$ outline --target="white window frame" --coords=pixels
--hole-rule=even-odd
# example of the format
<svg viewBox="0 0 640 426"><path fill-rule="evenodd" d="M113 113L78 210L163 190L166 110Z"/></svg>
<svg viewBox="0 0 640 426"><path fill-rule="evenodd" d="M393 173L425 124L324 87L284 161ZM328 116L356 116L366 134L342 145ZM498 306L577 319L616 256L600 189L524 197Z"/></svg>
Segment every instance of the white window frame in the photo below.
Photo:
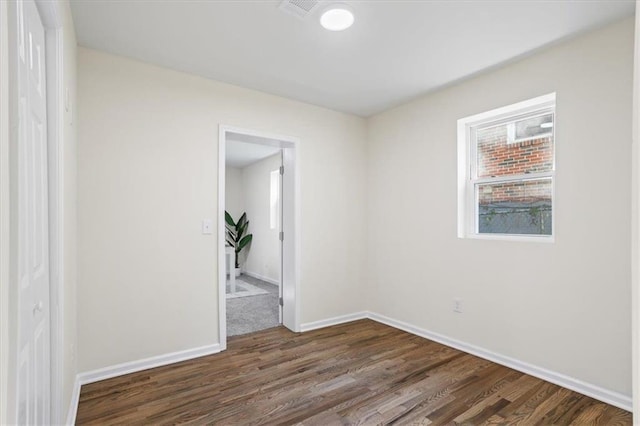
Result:
<svg viewBox="0 0 640 426"><path fill-rule="evenodd" d="M555 162L556 142L555 138L556 130L555 114L556 92L460 119L457 124L458 146L458 238L517 241L526 242L554 242L556 233L555 220L556 203L555 190ZM538 172L527 174L476 178L476 156L475 131L480 127L488 128L498 124L510 121L519 116L540 113L548 114L550 110L554 115L554 125L552 131L554 136L553 147L552 170L547 172ZM552 235L512 234L491 234L478 232L477 213L478 203L475 189L477 184L532 180L551 179L552 213L551 211L552 229Z"/></svg>

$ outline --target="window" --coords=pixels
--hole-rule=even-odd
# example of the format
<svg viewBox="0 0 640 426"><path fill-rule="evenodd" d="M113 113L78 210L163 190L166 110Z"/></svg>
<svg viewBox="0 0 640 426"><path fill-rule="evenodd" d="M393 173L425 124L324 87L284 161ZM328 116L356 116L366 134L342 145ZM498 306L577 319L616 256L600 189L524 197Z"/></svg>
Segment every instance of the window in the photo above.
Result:
<svg viewBox="0 0 640 426"><path fill-rule="evenodd" d="M458 199L459 203L458 220L458 236L462 238L482 238L549 241L553 241L553 204L555 163L554 159L555 93L458 120Z"/></svg>

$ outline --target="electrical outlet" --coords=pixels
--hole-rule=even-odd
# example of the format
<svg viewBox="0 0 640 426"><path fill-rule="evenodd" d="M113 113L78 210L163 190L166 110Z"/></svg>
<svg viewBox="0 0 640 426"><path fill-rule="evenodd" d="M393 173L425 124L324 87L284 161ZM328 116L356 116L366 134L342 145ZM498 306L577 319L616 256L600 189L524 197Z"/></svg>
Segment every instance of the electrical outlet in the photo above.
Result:
<svg viewBox="0 0 640 426"><path fill-rule="evenodd" d="M462 307L462 300L458 298L454 298L453 303L453 311L457 313L461 313L463 312Z"/></svg>

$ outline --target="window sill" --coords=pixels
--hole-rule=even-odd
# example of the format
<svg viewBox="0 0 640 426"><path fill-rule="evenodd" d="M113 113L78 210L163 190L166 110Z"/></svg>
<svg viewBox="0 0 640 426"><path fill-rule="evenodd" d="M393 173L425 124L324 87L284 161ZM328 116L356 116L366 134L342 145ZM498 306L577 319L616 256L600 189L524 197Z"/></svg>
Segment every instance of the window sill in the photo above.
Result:
<svg viewBox="0 0 640 426"><path fill-rule="evenodd" d="M520 242L552 243L556 242L555 241L555 237L546 235L542 236L509 234L467 234L458 238L464 239L487 240L499 241Z"/></svg>

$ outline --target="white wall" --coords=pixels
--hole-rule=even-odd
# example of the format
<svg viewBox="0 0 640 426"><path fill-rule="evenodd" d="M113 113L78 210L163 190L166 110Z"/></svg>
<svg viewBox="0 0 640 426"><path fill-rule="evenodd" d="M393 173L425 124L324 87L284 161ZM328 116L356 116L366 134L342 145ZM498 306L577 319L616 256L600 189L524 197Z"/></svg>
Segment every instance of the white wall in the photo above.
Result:
<svg viewBox="0 0 640 426"><path fill-rule="evenodd" d="M78 51L78 281L79 369L85 371L133 360L218 343L217 304L216 235L200 235L201 219L212 218L216 224L218 125L223 124L298 137L301 195L301 269L300 284L302 323L363 310L364 252L360 243L365 236L365 121L361 118L161 68L80 47Z"/></svg>
<svg viewBox="0 0 640 426"><path fill-rule="evenodd" d="M242 169L233 167L225 167L225 208L236 221L245 210L244 205L243 192Z"/></svg>
<svg viewBox="0 0 640 426"><path fill-rule="evenodd" d="M630 218L632 69L634 24L630 19L540 52L530 57L370 118L368 130L368 282L375 297L371 309L383 315L626 395L631 395ZM456 239L456 121L460 118L555 91L557 93L556 242L552 244ZM462 298L464 311L461 315L452 312L453 297Z"/></svg>
<svg viewBox="0 0 640 426"><path fill-rule="evenodd" d="M269 282L278 283L280 279L280 268L281 250L279 238L279 226L274 229L270 229L270 175L272 171L277 170L282 165L281 154L279 153L242 168L242 186L245 209L247 213L247 217L250 221L249 232L254 235L249 249L244 255L245 262L241 265L245 272Z"/></svg>

